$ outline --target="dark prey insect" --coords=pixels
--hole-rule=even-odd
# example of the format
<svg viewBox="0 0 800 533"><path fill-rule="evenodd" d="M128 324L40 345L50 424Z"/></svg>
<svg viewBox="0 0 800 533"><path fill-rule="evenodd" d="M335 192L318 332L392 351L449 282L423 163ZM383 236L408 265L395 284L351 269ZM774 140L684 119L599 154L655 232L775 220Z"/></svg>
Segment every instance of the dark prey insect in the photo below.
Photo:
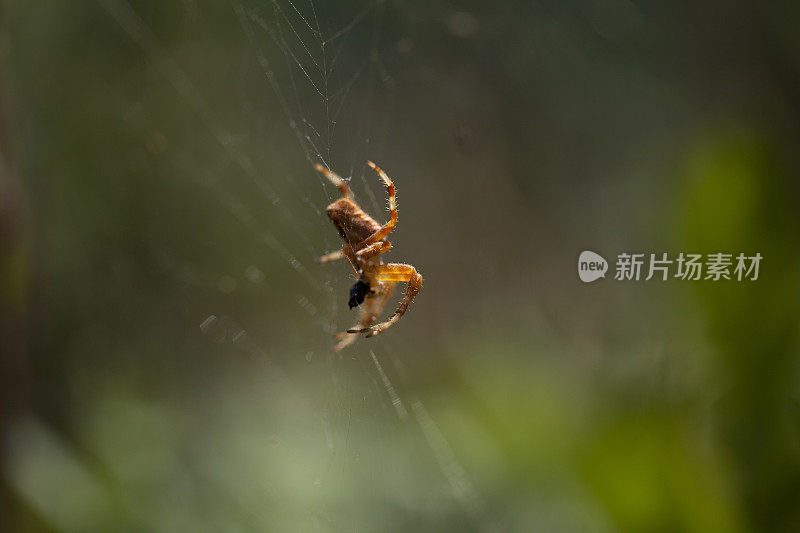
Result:
<svg viewBox="0 0 800 533"><path fill-rule="evenodd" d="M347 257L354 270L357 280L350 290L349 308L360 307L359 316L353 327L335 336L339 342L332 348L336 352L353 343L359 333L367 333L366 337L375 336L396 323L403 315L422 286L423 278L412 265L399 263L383 263L379 256L393 247L386 238L398 222L394 185L386 173L370 161L366 162L375 171L386 186L389 200L390 219L385 225L380 225L357 205L347 184L341 177L319 164L314 167L339 189L342 197L327 206L327 214L343 241L342 249L328 254L318 259L322 263ZM407 282L407 287L396 311L385 321L375 324L378 316L387 304L398 282Z"/></svg>

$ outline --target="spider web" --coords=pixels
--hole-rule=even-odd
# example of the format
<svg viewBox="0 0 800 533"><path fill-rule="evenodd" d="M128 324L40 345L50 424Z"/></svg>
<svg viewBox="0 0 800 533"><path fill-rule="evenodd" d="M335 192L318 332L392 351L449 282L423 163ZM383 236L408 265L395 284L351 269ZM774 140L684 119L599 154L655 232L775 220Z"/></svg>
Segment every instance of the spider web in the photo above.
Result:
<svg viewBox="0 0 800 533"><path fill-rule="evenodd" d="M275 142L287 147L284 160L264 161L244 146L215 109L216 102L203 94L179 61L170 54L132 6L124 0L100 0L104 8L152 62L155 68L192 110L245 182L256 190L270 212L263 212L223 176L208 169L200 182L229 214L292 272L291 284L297 286L294 316L302 322L294 328L307 329L329 342L330 334L348 328L353 315L343 315L341 304L350 281L342 276L342 265L319 269L312 261L340 244L324 217L324 204L336 199L336 189L309 168L318 161L350 180L370 213L385 213L385 207L375 194L375 177L364 170L365 158L379 160L391 136L392 102L396 84L386 63L397 51L397 35L387 35L382 15L386 6L378 0L340 7L314 1L229 2L244 36L242 68L261 76L265 97L277 102L281 116L269 117L283 127L274 127ZM422 446L429 461L437 464L442 477L436 498L457 501L468 521L482 531L494 528L467 474L421 399L407 386L412 380L390 341L359 342L342 355L333 355L308 346L305 335L292 332L298 339L288 347L296 356L289 362L276 361L274 346L265 346L240 323L241 318L220 312L208 315L199 328L220 346L231 346L265 368L271 400L284 401L290 396L309 419L291 423L276 434L298 432L318 443L305 450L321 460L310 467L291 470L289 477L305 475L315 493L302 513L310 514L315 525L334 528L375 527L394 515L371 514L340 504L335 492L362 484L364 476L377 476L370 484L380 486L383 475L391 482L430 483L430 478L406 479L391 468L397 454L416 456L415 449ZM274 526L277 517L260 515L258 499L242 493L241 482L253 483L251 472L223 473L213 461L208 474L253 516L251 526ZM299 357L322 372L316 379L307 379L307 369L296 370ZM222 275L220 288L237 286L235 277ZM281 491L281 484L267 482L260 487L269 492ZM251 278L264 277L258 267L251 267ZM405 450L386 444L391 441L406 442ZM278 518L295 527L293 516ZM315 234L325 231L322 248ZM372 503L386 508L386 502L376 498ZM283 139L294 138L293 148ZM367 466L356 465L365 456ZM245 102L258 96L244 95Z"/></svg>

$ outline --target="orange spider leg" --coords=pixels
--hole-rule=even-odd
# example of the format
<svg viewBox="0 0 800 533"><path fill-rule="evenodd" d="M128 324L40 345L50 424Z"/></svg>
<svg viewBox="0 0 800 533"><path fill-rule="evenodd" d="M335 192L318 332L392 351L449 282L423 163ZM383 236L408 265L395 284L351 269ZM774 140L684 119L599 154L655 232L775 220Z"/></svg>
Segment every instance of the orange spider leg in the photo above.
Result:
<svg viewBox="0 0 800 533"><path fill-rule="evenodd" d="M405 264L393 263L376 267L375 274L375 279L384 282L407 282L406 291L396 311L385 321L379 324L369 327L351 328L347 333L360 333L369 332L365 337L371 337L380 333L394 324L402 317L421 288L423 279L413 266Z"/></svg>
<svg viewBox="0 0 800 533"><path fill-rule="evenodd" d="M358 337L358 333L352 333L351 331L356 329L361 330L366 329L373 325L378 316L385 307L394 291L396 282L385 282L379 288L376 294L369 295L361 307L359 317L353 327L345 332L337 334L334 338L339 341L332 349L334 352L338 352L353 343Z"/></svg>
<svg viewBox="0 0 800 533"><path fill-rule="evenodd" d="M319 258L318 262L323 263L343 258L347 258L352 265L356 265L358 262L356 255L352 250L352 248L346 243L344 243L341 249L327 254Z"/></svg>
<svg viewBox="0 0 800 533"><path fill-rule="evenodd" d="M396 203L396 193L393 183L386 173L370 161L365 162L374 170L378 173L380 177L386 186L388 195L390 214L390 220L377 231L356 246L358 250L362 249L384 239L394 228L397 222L398 217Z"/></svg>
<svg viewBox="0 0 800 533"><path fill-rule="evenodd" d="M339 189L343 198L353 199L353 196L346 181L337 174L327 169L317 162L314 167L317 171L321 173Z"/></svg>
<svg viewBox="0 0 800 533"><path fill-rule="evenodd" d="M361 260L366 260L386 252L390 250L393 246L387 241L379 241L359 250L356 254Z"/></svg>

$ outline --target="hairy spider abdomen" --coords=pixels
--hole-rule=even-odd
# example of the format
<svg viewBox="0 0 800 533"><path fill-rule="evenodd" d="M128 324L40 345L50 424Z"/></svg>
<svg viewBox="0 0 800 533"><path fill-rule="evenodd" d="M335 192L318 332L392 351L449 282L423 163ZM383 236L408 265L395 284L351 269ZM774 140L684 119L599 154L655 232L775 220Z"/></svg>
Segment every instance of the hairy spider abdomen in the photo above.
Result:
<svg viewBox="0 0 800 533"><path fill-rule="evenodd" d="M353 202L346 198L342 198L328 205L327 211L328 216L343 238L351 245L355 245L368 238L377 231L381 229L381 225L372 218Z"/></svg>

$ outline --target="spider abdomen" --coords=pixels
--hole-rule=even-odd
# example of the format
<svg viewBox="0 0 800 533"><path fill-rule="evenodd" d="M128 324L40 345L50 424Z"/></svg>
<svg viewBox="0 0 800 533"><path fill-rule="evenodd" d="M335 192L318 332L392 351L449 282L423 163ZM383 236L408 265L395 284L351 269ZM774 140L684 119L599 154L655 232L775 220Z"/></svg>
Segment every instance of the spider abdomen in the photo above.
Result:
<svg viewBox="0 0 800 533"><path fill-rule="evenodd" d="M327 212L328 216L343 238L350 244L354 245L366 239L376 232L381 229L381 225L366 213L352 201L346 198L342 198L327 206Z"/></svg>

